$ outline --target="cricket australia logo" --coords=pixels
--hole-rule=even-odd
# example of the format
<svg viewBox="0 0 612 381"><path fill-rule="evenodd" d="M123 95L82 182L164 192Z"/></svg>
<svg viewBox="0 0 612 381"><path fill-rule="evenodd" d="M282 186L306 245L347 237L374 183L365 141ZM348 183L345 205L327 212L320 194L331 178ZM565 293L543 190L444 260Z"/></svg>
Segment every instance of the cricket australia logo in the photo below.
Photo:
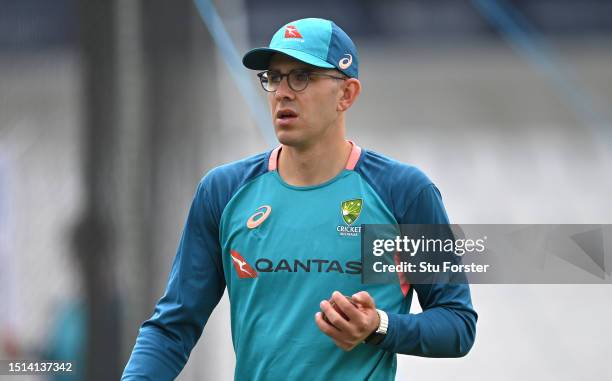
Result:
<svg viewBox="0 0 612 381"><path fill-rule="evenodd" d="M359 236L361 232L361 226L352 226L359 217L362 210L363 203L363 199L351 199L351 200L342 201L340 210L342 218L347 226L340 225L336 227L340 235L345 236Z"/></svg>

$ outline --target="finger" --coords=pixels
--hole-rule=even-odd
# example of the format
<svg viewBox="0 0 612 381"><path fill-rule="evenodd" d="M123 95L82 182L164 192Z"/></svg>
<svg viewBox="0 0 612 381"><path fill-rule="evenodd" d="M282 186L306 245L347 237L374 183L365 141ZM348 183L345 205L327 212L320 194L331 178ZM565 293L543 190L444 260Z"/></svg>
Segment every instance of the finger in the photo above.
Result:
<svg viewBox="0 0 612 381"><path fill-rule="evenodd" d="M370 328L369 321L369 313L377 313L372 309L360 311L345 297L338 293L332 296L332 300L329 304L330 306L342 320L338 321L331 321L331 323L338 331L337 337L348 343L353 343L361 341L366 333L369 335ZM349 313L353 316L347 320L342 314L335 309L341 309L337 304L335 307L330 303L335 303L338 300L348 303L348 307L353 309L355 313ZM327 316L328 321L333 317Z"/></svg>
<svg viewBox="0 0 612 381"><path fill-rule="evenodd" d="M328 323L322 318L322 313L318 311L315 315L315 320L320 330L333 340L336 345L344 350L350 350L360 343L363 340L357 340L357 341L353 338L347 337L346 333L340 331L333 326Z"/></svg>
<svg viewBox="0 0 612 381"><path fill-rule="evenodd" d="M366 308L370 307L371 308L375 308L375 305L374 300L371 296L367 291L361 291L351 296L353 297L350 297L357 303L361 304L362 306Z"/></svg>
<svg viewBox="0 0 612 381"><path fill-rule="evenodd" d="M320 311L315 314L315 321L320 330L325 334L333 339L333 340L344 341L341 336L341 332L335 327L324 320Z"/></svg>
<svg viewBox="0 0 612 381"><path fill-rule="evenodd" d="M348 321L343 318L326 299L320 303L321 311L325 314L330 323L337 329L341 331L349 330L349 326Z"/></svg>
<svg viewBox="0 0 612 381"><path fill-rule="evenodd" d="M363 318L363 312L359 311L356 305L339 292L335 291L332 295L332 299L336 304L341 311L348 317L351 322L358 321Z"/></svg>

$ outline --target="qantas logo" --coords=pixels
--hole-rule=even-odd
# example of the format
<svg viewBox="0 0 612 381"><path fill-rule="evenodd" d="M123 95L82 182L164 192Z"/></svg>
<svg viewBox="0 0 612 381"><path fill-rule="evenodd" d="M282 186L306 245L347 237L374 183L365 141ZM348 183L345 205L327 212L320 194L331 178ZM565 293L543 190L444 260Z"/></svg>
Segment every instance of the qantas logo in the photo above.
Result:
<svg viewBox="0 0 612 381"><path fill-rule="evenodd" d="M301 39L303 38L295 26L289 25L285 27L285 33L284 37L287 38L297 38Z"/></svg>
<svg viewBox="0 0 612 381"><path fill-rule="evenodd" d="M267 219L271 212L272 208L268 205L263 205L256 210L258 211L248 219L246 224L249 229L253 229L259 226Z"/></svg>
<svg viewBox="0 0 612 381"><path fill-rule="evenodd" d="M268 258L260 258L255 263L256 270L251 267L243 257L236 250L230 250L231 258L235 269L239 278L243 279L252 278L257 278L260 273L333 273L352 275L359 275L362 271L362 263L359 261L353 261L341 262L337 260L321 259L317 259L313 258L301 260L297 259L288 259L282 258L278 261Z"/></svg>
<svg viewBox="0 0 612 381"><path fill-rule="evenodd" d="M314 272L319 273L345 273L351 275L357 275L362 273L362 263L358 261L348 261L343 263L337 260L321 259L307 259L303 260L295 259L281 259L277 262L268 258L260 258L255 263L257 270L262 273L282 272L293 273L303 272L308 273Z"/></svg>
<svg viewBox="0 0 612 381"><path fill-rule="evenodd" d="M230 253L235 269L239 278L256 278L258 275L257 271L254 270L238 252L234 250L231 250Z"/></svg>

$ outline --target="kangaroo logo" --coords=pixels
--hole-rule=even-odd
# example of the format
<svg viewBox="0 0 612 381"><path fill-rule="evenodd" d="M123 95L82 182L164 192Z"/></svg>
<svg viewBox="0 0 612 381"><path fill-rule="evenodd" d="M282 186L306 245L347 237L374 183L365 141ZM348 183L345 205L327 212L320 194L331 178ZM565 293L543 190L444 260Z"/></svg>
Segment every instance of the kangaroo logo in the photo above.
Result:
<svg viewBox="0 0 612 381"><path fill-rule="evenodd" d="M230 254L236 271L239 278L257 278L258 274L256 270L254 270L238 252L234 250L230 250Z"/></svg>

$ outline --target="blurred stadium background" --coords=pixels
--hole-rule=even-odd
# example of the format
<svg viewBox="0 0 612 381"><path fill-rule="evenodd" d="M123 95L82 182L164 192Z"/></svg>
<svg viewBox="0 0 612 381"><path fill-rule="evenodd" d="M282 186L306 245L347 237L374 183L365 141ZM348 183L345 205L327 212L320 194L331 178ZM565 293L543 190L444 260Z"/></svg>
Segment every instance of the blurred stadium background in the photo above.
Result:
<svg viewBox="0 0 612 381"><path fill-rule="evenodd" d="M202 1L205 24L192 1L130 0L80 2L73 0L0 0L0 359L63 358L78 360L81 380L117 380L133 346L137 330L163 292L180 233L196 185L203 174L216 165L268 149L273 143L263 96L253 74L237 65L230 41L239 55L251 47L265 45L279 25L299 17L333 18L357 43L361 60L362 96L348 115L348 136L363 145L424 169L441 189L451 221L458 223L612 223L612 2L603 0L337 1L284 2L269 0ZM472 285L474 303L480 315L477 342L465 359L425 359L400 355L397 380L485 379L594 380L611 379L612 287L594 285ZM230 338L228 302L226 295L214 313L179 380L232 379L234 359Z"/></svg>

